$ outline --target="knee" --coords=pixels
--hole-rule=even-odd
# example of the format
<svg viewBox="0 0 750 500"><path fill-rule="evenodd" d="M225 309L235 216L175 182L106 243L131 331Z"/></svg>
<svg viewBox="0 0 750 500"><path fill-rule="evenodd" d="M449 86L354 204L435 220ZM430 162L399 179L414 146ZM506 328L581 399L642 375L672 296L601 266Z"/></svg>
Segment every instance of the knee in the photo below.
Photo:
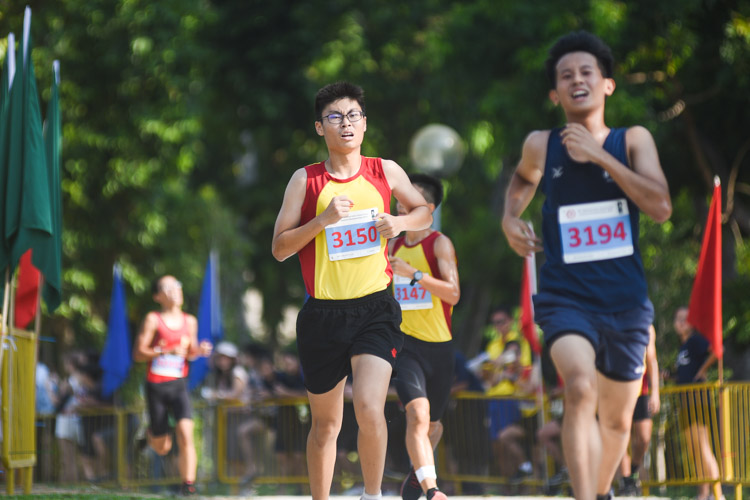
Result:
<svg viewBox="0 0 750 500"><path fill-rule="evenodd" d="M341 420L330 418L313 418L311 426L310 435L311 439L316 443L320 445L336 440L340 431L341 425Z"/></svg>
<svg viewBox="0 0 750 500"><path fill-rule="evenodd" d="M596 381L594 378L583 375L574 376L570 381L566 381L565 390L565 399L566 411L572 407L594 406L597 400L596 387Z"/></svg>
<svg viewBox="0 0 750 500"><path fill-rule="evenodd" d="M629 438L632 422L632 414L623 414L601 415L600 413L599 418L600 427L612 433L620 434Z"/></svg>
<svg viewBox="0 0 750 500"><path fill-rule="evenodd" d="M407 422L410 426L423 429L428 432L432 431L432 424L430 421L429 408L422 405L409 406L407 410Z"/></svg>
<svg viewBox="0 0 750 500"><path fill-rule="evenodd" d="M376 405L369 402L365 402L356 406L355 411L357 422L360 428L366 430L375 428L380 424L385 424L384 408L381 406Z"/></svg>
<svg viewBox="0 0 750 500"><path fill-rule="evenodd" d="M172 440L167 434L166 436L156 437L149 437L149 445L158 455L163 456L168 454L172 447Z"/></svg>

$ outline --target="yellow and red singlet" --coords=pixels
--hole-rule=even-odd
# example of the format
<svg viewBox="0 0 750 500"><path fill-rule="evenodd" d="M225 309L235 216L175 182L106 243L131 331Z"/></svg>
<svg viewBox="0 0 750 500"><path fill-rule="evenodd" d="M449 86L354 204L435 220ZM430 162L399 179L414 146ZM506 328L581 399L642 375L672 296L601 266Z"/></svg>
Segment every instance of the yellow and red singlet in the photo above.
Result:
<svg viewBox="0 0 750 500"><path fill-rule="evenodd" d="M327 300L342 300L362 297L385 289L391 281L392 271L387 256L387 241L374 228L377 214L390 213L391 191L382 166L382 159L363 156L358 173L347 179L336 179L326 171L324 162L306 166L307 180L306 195L302 206L300 225L305 224L325 210L334 196L345 195L354 202L350 216L323 230L298 253L306 290L311 297Z"/></svg>
<svg viewBox="0 0 750 500"><path fill-rule="evenodd" d="M436 296L429 293L417 283L412 286L409 278L395 277L394 282L394 296L401 305L402 309L402 319L401 330L408 335L427 342L445 342L452 340L451 321L453 307ZM442 233L435 231L413 246L407 246L404 236L396 237L393 249L393 255L405 261L417 269L437 279L443 279L441 275L434 249L435 242Z"/></svg>

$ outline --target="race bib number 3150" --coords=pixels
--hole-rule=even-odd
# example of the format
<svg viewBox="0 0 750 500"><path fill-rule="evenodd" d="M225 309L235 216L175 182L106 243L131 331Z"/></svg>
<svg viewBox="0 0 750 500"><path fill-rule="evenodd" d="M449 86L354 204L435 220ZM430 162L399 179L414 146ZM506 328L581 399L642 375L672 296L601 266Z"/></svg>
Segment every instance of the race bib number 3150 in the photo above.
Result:
<svg viewBox="0 0 750 500"><path fill-rule="evenodd" d="M380 236L375 226L378 210L375 208L349 212L348 216L343 218L336 223L325 227L325 236L329 260L334 261L357 258L375 254L381 250Z"/></svg>
<svg viewBox="0 0 750 500"><path fill-rule="evenodd" d="M563 257L563 261L568 264L612 259L632 255L633 251L632 233L627 202L624 198L608 201L561 206L558 212Z"/></svg>

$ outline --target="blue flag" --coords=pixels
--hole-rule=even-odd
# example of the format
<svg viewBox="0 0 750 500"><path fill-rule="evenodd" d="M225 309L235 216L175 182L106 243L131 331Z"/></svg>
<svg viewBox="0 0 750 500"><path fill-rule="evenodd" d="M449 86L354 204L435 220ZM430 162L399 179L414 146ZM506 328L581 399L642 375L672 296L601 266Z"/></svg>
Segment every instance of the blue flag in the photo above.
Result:
<svg viewBox="0 0 750 500"><path fill-rule="evenodd" d="M223 337L223 329L221 313L218 266L218 255L215 251L211 251L206 267L200 298L198 310L198 342L208 341L215 344ZM208 358L200 357L191 362L189 373L189 389L193 389L202 383L208 371Z"/></svg>
<svg viewBox="0 0 750 500"><path fill-rule="evenodd" d="M127 379L132 362L131 353L132 347L127 314L127 310L124 289L119 265L114 265L114 278L111 301L106 342L100 358L100 365L103 370L102 395L107 397L114 393Z"/></svg>

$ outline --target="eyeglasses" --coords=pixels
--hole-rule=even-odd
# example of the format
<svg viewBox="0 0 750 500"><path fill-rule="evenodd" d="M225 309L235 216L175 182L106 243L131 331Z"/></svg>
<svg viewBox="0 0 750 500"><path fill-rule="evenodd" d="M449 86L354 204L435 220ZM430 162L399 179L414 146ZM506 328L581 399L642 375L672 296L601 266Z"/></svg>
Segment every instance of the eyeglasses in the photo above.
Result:
<svg viewBox="0 0 750 500"><path fill-rule="evenodd" d="M353 110L344 115L340 113L332 113L328 115L321 117L321 122L324 117L330 124L342 124L344 117L348 118L349 122L353 123L361 120L365 115L363 111L357 110Z"/></svg>
<svg viewBox="0 0 750 500"><path fill-rule="evenodd" d="M175 289L182 289L182 283L179 281L175 281L162 286L161 285L161 290L165 292L168 292Z"/></svg>

